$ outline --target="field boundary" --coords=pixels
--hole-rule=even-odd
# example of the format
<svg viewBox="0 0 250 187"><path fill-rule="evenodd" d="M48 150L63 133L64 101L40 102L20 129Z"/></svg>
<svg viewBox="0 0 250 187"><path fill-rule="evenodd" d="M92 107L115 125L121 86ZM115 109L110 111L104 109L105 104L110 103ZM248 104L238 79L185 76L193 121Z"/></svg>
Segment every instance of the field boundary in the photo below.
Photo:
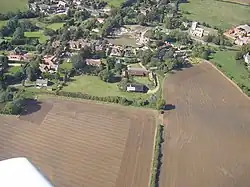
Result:
<svg viewBox="0 0 250 187"><path fill-rule="evenodd" d="M157 111L156 109L148 107L142 107L131 105L122 105L118 103L107 102L103 101L96 100L92 100L80 98L69 97L56 95L42 94L38 94L36 98L37 100L41 100L49 98L56 99L62 99L70 101L76 101L93 103L98 104L104 105L108 105L116 107L121 107L132 108L133 110L138 109L147 111L151 111L156 113Z"/></svg>
<svg viewBox="0 0 250 187"><path fill-rule="evenodd" d="M223 73L220 69L216 67L217 66L212 63L212 62L205 60L204 61L204 62L209 64L216 70L225 78L236 88L249 100L250 100L250 98L246 95L248 94L244 93L242 89L232 80Z"/></svg>
<svg viewBox="0 0 250 187"><path fill-rule="evenodd" d="M163 124L158 124L156 128L156 134L154 144L153 159L151 173L150 181L149 186L152 187L158 186L160 173L160 168L162 163L161 160L162 156L162 152L163 134L164 128Z"/></svg>

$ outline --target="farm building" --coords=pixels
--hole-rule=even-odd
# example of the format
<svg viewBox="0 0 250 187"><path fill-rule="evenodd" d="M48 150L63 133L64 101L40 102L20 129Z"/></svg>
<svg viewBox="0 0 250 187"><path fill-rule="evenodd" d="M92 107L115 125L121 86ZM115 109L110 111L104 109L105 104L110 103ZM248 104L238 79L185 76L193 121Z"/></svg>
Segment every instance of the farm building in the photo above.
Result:
<svg viewBox="0 0 250 187"><path fill-rule="evenodd" d="M94 66L98 66L98 68L101 64L101 59L86 59L86 64L89 65Z"/></svg>
<svg viewBox="0 0 250 187"><path fill-rule="evenodd" d="M129 74L127 75L138 76L148 76L149 72L149 71L143 68L128 68L127 73Z"/></svg>
<svg viewBox="0 0 250 187"><path fill-rule="evenodd" d="M36 82L36 87L39 88L47 87L48 85L48 80L46 79L37 79Z"/></svg>
<svg viewBox="0 0 250 187"><path fill-rule="evenodd" d="M127 90L129 92L140 92L145 93L148 89L145 85L141 84L131 84L127 85L126 91Z"/></svg>
<svg viewBox="0 0 250 187"><path fill-rule="evenodd" d="M247 65L250 66L250 53L246 53L248 54L244 55L244 60Z"/></svg>

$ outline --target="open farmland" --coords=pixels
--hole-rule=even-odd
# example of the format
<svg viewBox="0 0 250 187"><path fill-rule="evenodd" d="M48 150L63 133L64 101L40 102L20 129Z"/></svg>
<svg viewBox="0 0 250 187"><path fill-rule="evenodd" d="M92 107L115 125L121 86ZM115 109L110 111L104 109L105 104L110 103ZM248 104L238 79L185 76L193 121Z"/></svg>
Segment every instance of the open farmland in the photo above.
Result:
<svg viewBox="0 0 250 187"><path fill-rule="evenodd" d="M167 124L165 139L163 164L160 179L160 187L219 187L223 186L232 187L239 186L244 187L248 187L250 183L250 149L249 145L250 139L250 101L224 77L208 63L203 63L176 73L169 76L165 85L165 96L169 104L175 105L175 109L170 111L164 116Z"/></svg>
<svg viewBox="0 0 250 187"><path fill-rule="evenodd" d="M99 104L89 101L72 101L46 98L46 102L38 103L31 101L29 110L38 111L31 113L28 110L26 115L23 115L18 118L14 117L1 116L0 122L1 126L0 131L0 160L8 158L22 156L26 157L38 167L42 172L55 186L66 187L72 186L77 187L128 187L144 187L148 185L150 175L153 145L153 141L155 130L155 115L150 111L145 109L125 108L120 106Z"/></svg>
<svg viewBox="0 0 250 187"><path fill-rule="evenodd" d="M240 5L227 2L212 0L205 0L207 1L199 0L191 0L186 3L184 3L180 5L180 9L185 12L189 12L188 13L184 15L189 19L207 23L212 26L215 26L222 29L227 29L241 24L245 24L249 22L250 12L250 7L248 6Z"/></svg>
<svg viewBox="0 0 250 187"><path fill-rule="evenodd" d="M0 0L0 4L1 4L0 8L0 12L3 13L11 12L15 12L19 10L21 11L28 10L28 0L10 0L12 1L4 0Z"/></svg>

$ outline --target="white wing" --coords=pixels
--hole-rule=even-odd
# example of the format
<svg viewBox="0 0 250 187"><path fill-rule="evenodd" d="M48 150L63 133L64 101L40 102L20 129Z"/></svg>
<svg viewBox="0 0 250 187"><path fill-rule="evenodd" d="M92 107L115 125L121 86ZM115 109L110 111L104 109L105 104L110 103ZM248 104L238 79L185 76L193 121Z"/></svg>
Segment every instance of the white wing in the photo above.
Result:
<svg viewBox="0 0 250 187"><path fill-rule="evenodd" d="M54 187L43 176L26 158L20 157L18 158L13 158L1 161L0 162L0 187Z"/></svg>

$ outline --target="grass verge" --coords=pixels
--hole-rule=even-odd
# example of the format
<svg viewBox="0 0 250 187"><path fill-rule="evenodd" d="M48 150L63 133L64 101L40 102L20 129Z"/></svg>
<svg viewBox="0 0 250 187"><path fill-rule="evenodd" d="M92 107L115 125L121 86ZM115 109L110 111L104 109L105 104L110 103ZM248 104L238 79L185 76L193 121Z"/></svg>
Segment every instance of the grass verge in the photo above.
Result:
<svg viewBox="0 0 250 187"><path fill-rule="evenodd" d="M237 61L235 59L235 55L237 51L217 51L216 53L212 55L212 59L210 61L230 79L240 87L243 92L250 96L250 73L247 69L243 62Z"/></svg>
<svg viewBox="0 0 250 187"><path fill-rule="evenodd" d="M161 160L162 156L162 152L163 134L164 126L160 124L160 125L157 126L157 131L155 141L154 154L153 158L152 167L150 183L150 187L153 187L158 186L159 179L160 173L160 168L162 163Z"/></svg>

